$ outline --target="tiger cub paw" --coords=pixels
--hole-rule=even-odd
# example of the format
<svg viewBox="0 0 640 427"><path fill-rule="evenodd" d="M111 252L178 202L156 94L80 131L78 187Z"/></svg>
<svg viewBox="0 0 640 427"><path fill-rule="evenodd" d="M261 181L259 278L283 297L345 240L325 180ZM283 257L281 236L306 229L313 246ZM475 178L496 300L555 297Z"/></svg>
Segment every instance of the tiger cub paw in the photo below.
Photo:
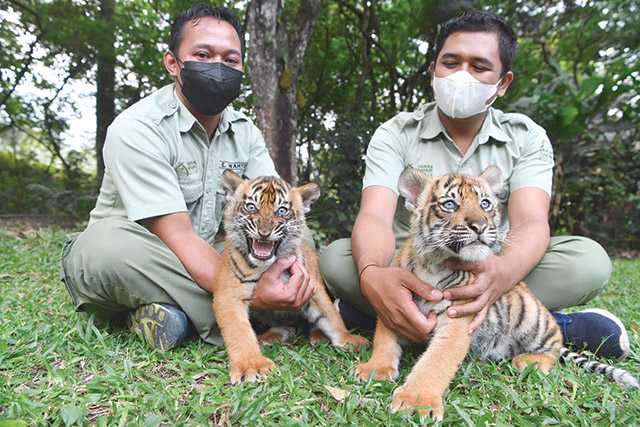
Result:
<svg viewBox="0 0 640 427"><path fill-rule="evenodd" d="M361 349L361 348L365 348L369 346L369 341L365 338L358 335L352 334L346 334L341 341L340 347L348 347L352 348L357 351Z"/></svg>
<svg viewBox="0 0 640 427"><path fill-rule="evenodd" d="M412 387L405 384L394 391L390 409L393 412L401 411L412 412L416 411L421 417L430 417L436 421L442 421L444 414L444 406L441 394L433 394L417 387Z"/></svg>
<svg viewBox="0 0 640 427"><path fill-rule="evenodd" d="M258 381L274 368L276 367L273 361L261 355L255 357L243 359L232 364L230 370L230 379L232 384L236 384L243 381L250 382L254 382Z"/></svg>
<svg viewBox="0 0 640 427"><path fill-rule="evenodd" d="M359 364L356 369L356 376L361 380L366 381L370 378L377 380L387 380L391 381L395 380L398 376L398 370L392 366L387 366L373 363L369 362Z"/></svg>
<svg viewBox="0 0 640 427"><path fill-rule="evenodd" d="M529 364L534 364L536 368L543 372L544 374L548 374L555 362L555 357L545 354L535 354L531 353L529 354L523 354L516 356L512 359L512 363L514 367L520 370L524 370Z"/></svg>

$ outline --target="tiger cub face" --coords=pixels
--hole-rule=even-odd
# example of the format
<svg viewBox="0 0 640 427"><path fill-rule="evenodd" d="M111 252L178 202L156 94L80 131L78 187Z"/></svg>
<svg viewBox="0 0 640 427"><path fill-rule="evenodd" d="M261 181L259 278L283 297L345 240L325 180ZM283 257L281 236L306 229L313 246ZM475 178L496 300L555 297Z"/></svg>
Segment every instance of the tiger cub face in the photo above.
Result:
<svg viewBox="0 0 640 427"><path fill-rule="evenodd" d="M422 254L438 252L445 256L452 256L468 261L478 261L487 257L492 253L499 250L501 237L499 233L500 218L499 201L496 195L503 190L503 182L500 171L496 166L490 166L478 177L450 175L434 178L425 175L419 171L410 168L405 170L400 178L399 189L405 200L407 208L412 211L411 230L415 249Z"/></svg>
<svg viewBox="0 0 640 427"><path fill-rule="evenodd" d="M226 170L221 179L227 195L227 204L224 214L224 222L227 239L253 266L270 265L277 257L295 254L301 241L302 233L306 226L305 213L309 211L311 204L320 197L320 190L317 184L311 183L297 187L292 187L280 178L268 176L259 177L252 180L245 180L231 170Z"/></svg>

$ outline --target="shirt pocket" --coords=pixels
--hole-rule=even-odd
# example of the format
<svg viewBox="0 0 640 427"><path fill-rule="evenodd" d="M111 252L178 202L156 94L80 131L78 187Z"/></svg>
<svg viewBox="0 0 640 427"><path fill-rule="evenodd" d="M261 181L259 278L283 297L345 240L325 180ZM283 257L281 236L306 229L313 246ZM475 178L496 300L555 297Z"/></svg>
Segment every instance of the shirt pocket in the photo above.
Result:
<svg viewBox="0 0 640 427"><path fill-rule="evenodd" d="M197 178L187 177L180 177L178 181L186 203L188 205L194 204L196 202L203 196L204 192L204 186L201 180Z"/></svg>

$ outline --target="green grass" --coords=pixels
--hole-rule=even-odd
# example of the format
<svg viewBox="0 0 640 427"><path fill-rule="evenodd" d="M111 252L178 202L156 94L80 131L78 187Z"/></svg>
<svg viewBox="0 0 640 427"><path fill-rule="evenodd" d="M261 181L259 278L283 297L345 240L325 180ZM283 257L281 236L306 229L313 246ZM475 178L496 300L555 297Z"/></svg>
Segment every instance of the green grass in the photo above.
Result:
<svg viewBox="0 0 640 427"><path fill-rule="evenodd" d="M353 378L355 360L369 357L370 351L355 354L336 349L326 344L311 347L306 337L298 337L292 344L272 346L263 351L280 366L263 383L229 386L225 350L193 340L176 350L166 353L152 351L128 331L97 329L90 320L81 319L73 312L69 297L58 277L58 260L64 232L44 231L18 235L0 232L0 426L86 424L109 425L404 425L420 425L420 418L388 413L389 397L396 384L382 382L358 383ZM518 373L507 363L494 364L473 362L464 362L446 397L445 425L534 425L553 424L583 426L632 425L640 423L640 392L624 390L602 378L566 366L555 368L547 378L531 368ZM591 305L610 309L623 318L631 333L633 353L630 359L616 364L639 376L640 344L640 261L616 261L611 285ZM336 401L324 386L337 387L351 392L343 402ZM406 354L402 361L402 379L415 359L415 354Z"/></svg>

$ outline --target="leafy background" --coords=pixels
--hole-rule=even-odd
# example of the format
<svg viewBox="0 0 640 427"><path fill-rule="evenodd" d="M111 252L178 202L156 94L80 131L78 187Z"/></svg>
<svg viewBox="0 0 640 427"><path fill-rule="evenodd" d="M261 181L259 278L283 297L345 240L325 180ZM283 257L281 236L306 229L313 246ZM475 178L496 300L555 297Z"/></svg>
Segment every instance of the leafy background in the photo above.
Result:
<svg viewBox="0 0 640 427"><path fill-rule="evenodd" d="M440 22L469 8L492 10L503 17L518 31L519 49L514 71L517 79L506 97L495 104L500 109L525 113L546 128L554 147L556 162L552 206L550 215L553 232L587 235L601 242L611 252L634 255L640 248L640 32L640 11L636 0L586 1L529 1L329 0L323 2L298 80L296 100L299 113L298 172L301 181L313 180L321 184L325 195L314 210L313 225L318 236L325 241L348 235L358 207L364 155L369 138L377 126L401 110L409 110L433 98L426 69L433 56L433 43ZM63 89L74 82L95 83L97 64L102 55L115 55L115 89L116 113L169 81L161 63L161 52L166 46L171 18L191 4L185 1L117 1L111 28L99 18L103 0L0 1L0 210L0 214L33 213L85 219L96 195L95 150L79 149L66 138L70 117L78 112L79 102ZM245 92L236 104L251 114L255 101L247 78ZM254 2L228 2L242 19ZM282 4L283 17L291 15L302 2L285 0Z"/></svg>

